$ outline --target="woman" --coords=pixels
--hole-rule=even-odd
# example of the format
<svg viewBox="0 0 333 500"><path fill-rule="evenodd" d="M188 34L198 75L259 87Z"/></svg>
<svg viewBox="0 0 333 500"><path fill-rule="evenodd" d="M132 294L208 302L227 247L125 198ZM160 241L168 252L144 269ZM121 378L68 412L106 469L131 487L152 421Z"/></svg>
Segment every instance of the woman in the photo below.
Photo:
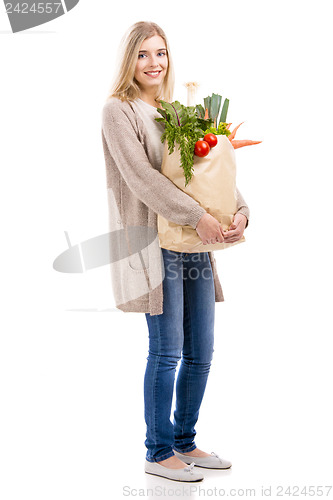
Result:
<svg viewBox="0 0 333 500"><path fill-rule="evenodd" d="M126 312L145 312L149 335L149 353L144 381L145 420L147 427L145 444L147 449L145 472L183 481L202 481L203 475L192 470L194 465L207 468L229 468L231 464L214 453L210 454L199 449L194 442L195 429L211 363L213 350L215 302L224 300L212 252L190 253L174 252L159 247L157 229L157 213L177 224L193 226L204 244L226 241L233 242L241 238L248 223L249 210L238 189L238 208L230 231L224 232L219 222L202 208L196 201L179 189L160 172L164 145L160 141L164 126L153 118L160 116L157 110L161 99L171 102L174 84L173 66L168 41L162 29L154 23L140 22L133 25L123 39L118 69L109 98L103 108L102 135L105 158L110 211L112 282L117 307ZM172 425L170 418L176 367L183 355L176 383L176 406Z"/></svg>

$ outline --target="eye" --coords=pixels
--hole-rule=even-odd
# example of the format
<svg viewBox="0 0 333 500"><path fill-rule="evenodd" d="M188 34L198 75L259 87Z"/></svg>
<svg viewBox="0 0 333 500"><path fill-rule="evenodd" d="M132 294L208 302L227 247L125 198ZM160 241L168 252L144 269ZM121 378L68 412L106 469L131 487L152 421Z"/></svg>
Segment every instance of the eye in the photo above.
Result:
<svg viewBox="0 0 333 500"><path fill-rule="evenodd" d="M144 54L140 54L139 53L138 58L142 58L147 56Z"/></svg>
<svg viewBox="0 0 333 500"><path fill-rule="evenodd" d="M166 53L164 52L159 52L158 55L162 56L166 56Z"/></svg>

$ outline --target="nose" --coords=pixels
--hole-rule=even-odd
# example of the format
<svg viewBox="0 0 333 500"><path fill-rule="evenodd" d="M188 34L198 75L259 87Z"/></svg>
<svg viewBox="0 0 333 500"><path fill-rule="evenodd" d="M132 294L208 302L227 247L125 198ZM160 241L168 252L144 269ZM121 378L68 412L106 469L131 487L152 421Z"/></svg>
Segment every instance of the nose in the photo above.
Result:
<svg viewBox="0 0 333 500"><path fill-rule="evenodd" d="M155 67L159 66L159 64L158 59L156 55L152 55L151 57L150 64L151 67Z"/></svg>

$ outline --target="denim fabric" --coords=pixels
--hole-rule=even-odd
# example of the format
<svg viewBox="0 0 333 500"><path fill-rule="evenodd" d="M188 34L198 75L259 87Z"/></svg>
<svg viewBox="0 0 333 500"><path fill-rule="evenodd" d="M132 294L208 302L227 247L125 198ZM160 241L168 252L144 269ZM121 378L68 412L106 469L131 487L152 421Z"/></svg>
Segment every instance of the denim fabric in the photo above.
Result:
<svg viewBox="0 0 333 500"><path fill-rule="evenodd" d="M149 351L144 381L145 422L147 427L145 444L147 449L146 458L149 462L161 461L175 454L173 449L180 452L187 452L196 449L194 438L196 434L195 428L209 373L214 349L215 292L213 276L208 252L196 253L185 253L162 249L165 272L163 283L163 314L151 316L149 313L145 313L149 334ZM181 361L176 382L176 401L173 424L170 420L176 368L180 359Z"/></svg>

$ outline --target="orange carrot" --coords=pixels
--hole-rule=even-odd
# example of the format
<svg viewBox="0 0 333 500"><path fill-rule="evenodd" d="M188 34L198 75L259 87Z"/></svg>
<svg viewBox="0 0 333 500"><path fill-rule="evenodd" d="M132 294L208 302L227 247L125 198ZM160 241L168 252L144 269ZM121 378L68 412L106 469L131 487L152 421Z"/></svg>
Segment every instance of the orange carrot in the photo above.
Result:
<svg viewBox="0 0 333 500"><path fill-rule="evenodd" d="M230 141L234 139L236 132L240 126L240 125L244 123L245 122L242 122L236 127L235 128L228 137Z"/></svg>
<svg viewBox="0 0 333 500"><path fill-rule="evenodd" d="M232 140L231 143L235 150L241 147L258 144L262 142L262 141L243 140L242 140Z"/></svg>
<svg viewBox="0 0 333 500"><path fill-rule="evenodd" d="M258 144L262 142L262 141L242 140L236 140L234 139L236 132L242 123L245 123L243 122L236 127L234 129L228 137L228 138L235 150L241 147Z"/></svg>
<svg viewBox="0 0 333 500"><path fill-rule="evenodd" d="M208 112L208 108L206 108L205 113L204 119L208 119L209 117Z"/></svg>

